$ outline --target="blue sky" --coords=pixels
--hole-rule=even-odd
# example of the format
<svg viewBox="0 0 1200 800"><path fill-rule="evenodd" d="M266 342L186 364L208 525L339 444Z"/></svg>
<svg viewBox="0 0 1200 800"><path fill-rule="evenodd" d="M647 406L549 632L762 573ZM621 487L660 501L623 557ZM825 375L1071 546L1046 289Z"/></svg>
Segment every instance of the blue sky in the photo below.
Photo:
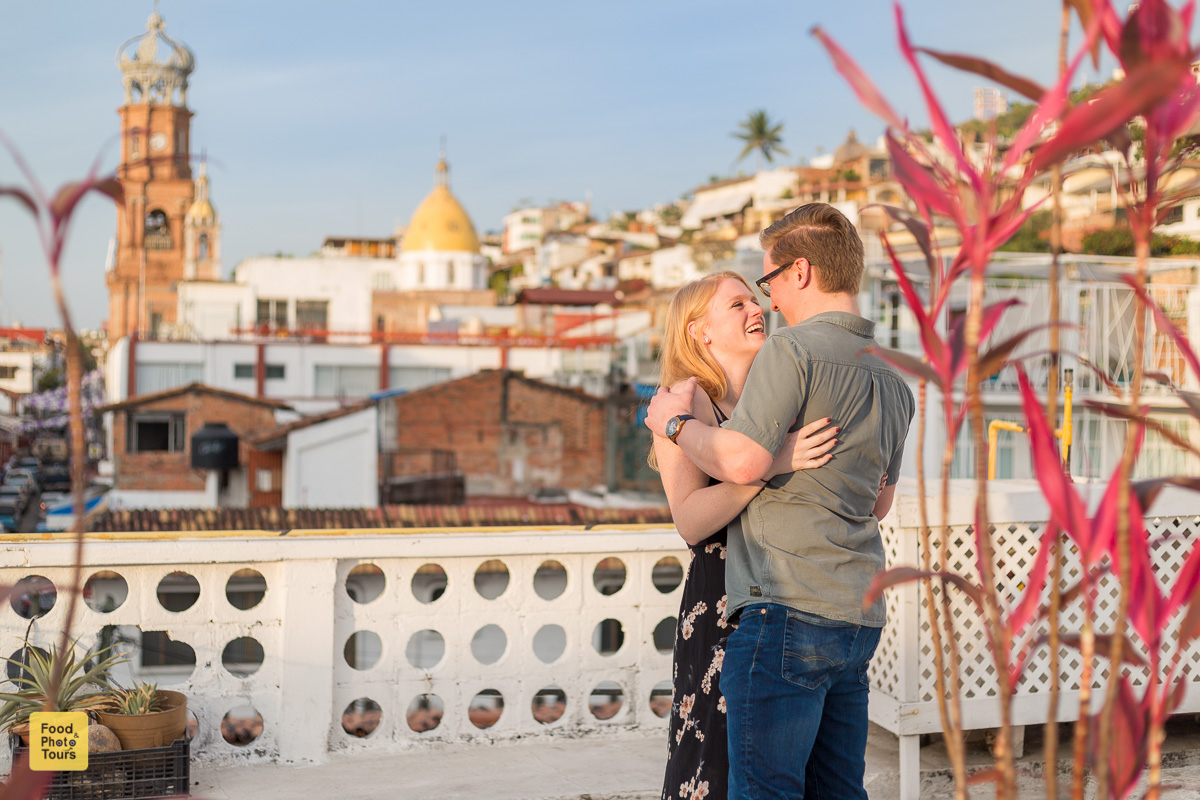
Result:
<svg viewBox="0 0 1200 800"><path fill-rule="evenodd" d="M673 200L713 175L754 169L753 157L734 163L740 144L729 135L750 110L762 108L784 124L785 163L796 163L837 147L850 127L871 141L883 130L858 104L808 31L820 23L854 55L902 111L924 126L919 93L897 50L890 3L789 1L544 3L264 0L161 0L168 35L189 44L197 59L189 90L194 148L208 152L213 200L222 219L225 275L244 257L279 252L303 255L318 249L325 235L386 235L406 220L431 188L440 135L447 135L452 185L480 232L500 229L502 216L520 202L592 198L596 216ZM143 32L151 0L0 0L0 129L18 145L44 184L52 186L84 174L97 155L106 170L116 167L117 109L124 99L114 56L120 43ZM939 49L984 54L1033 77L1048 81L1055 71L1059 4L1051 0L913 0L904 6L914 42ZM0 200L0 324L57 325L44 265L31 222L12 200ZM87 201L74 223L63 270L77 325L96 328L108 311L102 265L116 222L112 204L98 198ZM931 66L939 90L955 119L970 117L972 78ZM9 158L0 155L0 185L23 183Z"/></svg>

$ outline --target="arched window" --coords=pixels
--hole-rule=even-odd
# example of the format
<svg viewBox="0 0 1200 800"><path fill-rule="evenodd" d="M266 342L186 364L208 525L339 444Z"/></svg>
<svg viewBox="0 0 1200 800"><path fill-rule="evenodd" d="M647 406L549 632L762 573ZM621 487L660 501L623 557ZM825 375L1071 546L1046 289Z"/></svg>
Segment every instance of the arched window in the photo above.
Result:
<svg viewBox="0 0 1200 800"><path fill-rule="evenodd" d="M201 233L198 239L197 257L201 260L205 260L209 258L209 239L207 233Z"/></svg>
<svg viewBox="0 0 1200 800"><path fill-rule="evenodd" d="M166 213L159 209L155 209L148 212L145 221L145 232L147 236L162 235L168 233Z"/></svg>

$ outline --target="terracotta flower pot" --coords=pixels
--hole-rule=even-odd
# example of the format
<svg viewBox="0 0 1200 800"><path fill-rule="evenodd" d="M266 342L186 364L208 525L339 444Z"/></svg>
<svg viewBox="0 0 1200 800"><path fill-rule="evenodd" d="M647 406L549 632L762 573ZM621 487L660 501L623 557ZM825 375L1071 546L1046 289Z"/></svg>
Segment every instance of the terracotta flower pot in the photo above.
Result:
<svg viewBox="0 0 1200 800"><path fill-rule="evenodd" d="M167 690L158 690L157 694L164 707L163 711L140 715L128 715L102 711L97 712L99 722L113 731L117 736L124 750L167 746L183 735L186 727L187 701L183 693Z"/></svg>

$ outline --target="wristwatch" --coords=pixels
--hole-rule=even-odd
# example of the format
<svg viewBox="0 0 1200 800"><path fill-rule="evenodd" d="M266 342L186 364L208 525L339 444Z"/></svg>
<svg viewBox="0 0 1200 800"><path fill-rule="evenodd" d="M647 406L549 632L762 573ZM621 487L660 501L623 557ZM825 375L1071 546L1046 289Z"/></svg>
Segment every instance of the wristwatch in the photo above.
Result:
<svg viewBox="0 0 1200 800"><path fill-rule="evenodd" d="M695 419L694 415L686 414L682 414L671 418L667 423L665 431L668 439L673 443L677 443L677 438L683 427L686 421Z"/></svg>

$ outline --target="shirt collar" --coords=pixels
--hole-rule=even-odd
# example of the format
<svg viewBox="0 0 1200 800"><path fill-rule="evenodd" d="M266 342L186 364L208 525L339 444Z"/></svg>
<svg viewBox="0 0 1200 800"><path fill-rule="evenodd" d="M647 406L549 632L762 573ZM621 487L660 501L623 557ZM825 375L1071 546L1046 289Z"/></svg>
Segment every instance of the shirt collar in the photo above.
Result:
<svg viewBox="0 0 1200 800"><path fill-rule="evenodd" d="M842 327L855 334L870 339L874 339L875 331L875 323L859 315L841 311L831 311L818 314L806 320L804 324L821 322L835 325Z"/></svg>

